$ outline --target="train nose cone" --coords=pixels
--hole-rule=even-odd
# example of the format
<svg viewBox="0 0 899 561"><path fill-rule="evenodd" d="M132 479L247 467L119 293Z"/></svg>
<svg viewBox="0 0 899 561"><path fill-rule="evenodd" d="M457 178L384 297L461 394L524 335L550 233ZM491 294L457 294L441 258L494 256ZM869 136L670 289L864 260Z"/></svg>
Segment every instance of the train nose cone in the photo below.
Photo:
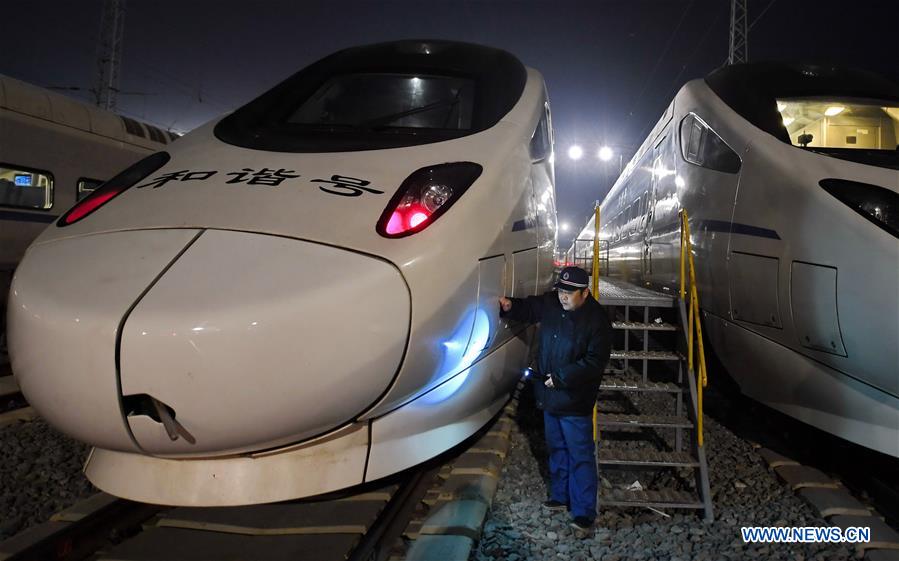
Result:
<svg viewBox="0 0 899 561"><path fill-rule="evenodd" d="M122 413L118 383L116 353L120 322L127 310L160 273L200 231L183 229L142 232L123 232L68 238L31 246L17 269L9 295L8 320L9 351L13 370L28 401L48 422L77 439L108 449L138 451L131 437Z"/></svg>
<svg viewBox="0 0 899 561"><path fill-rule="evenodd" d="M273 236L207 229L150 288L124 320L121 341L121 388L126 409L133 411L126 419L136 441L147 454L179 456L222 454L280 446L320 434L352 420L385 393L401 363L410 325L410 294L397 268L382 260L333 247Z"/></svg>

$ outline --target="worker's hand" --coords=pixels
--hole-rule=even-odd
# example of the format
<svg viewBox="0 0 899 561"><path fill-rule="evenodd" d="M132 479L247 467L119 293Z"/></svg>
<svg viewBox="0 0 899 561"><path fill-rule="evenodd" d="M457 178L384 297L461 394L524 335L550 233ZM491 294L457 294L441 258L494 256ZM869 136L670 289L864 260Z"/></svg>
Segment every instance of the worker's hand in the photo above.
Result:
<svg viewBox="0 0 899 561"><path fill-rule="evenodd" d="M501 297L500 296L499 301L500 305L503 312L508 312L511 310L512 306L512 302L509 298Z"/></svg>
<svg viewBox="0 0 899 561"><path fill-rule="evenodd" d="M546 374L546 379L544 383L546 387L550 389L554 389L554 385L552 379L551 374Z"/></svg>

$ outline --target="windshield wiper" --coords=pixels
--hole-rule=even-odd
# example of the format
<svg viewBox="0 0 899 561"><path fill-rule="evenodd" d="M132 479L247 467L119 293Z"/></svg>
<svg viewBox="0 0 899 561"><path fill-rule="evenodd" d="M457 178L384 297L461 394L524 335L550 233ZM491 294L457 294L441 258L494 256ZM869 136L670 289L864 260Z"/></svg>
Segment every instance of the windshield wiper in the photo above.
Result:
<svg viewBox="0 0 899 561"><path fill-rule="evenodd" d="M366 128L375 130L392 122L408 116L437 109L456 106L459 102L458 96L454 96L456 97L439 100L426 105L399 112L378 117L361 122L357 126L361 128Z"/></svg>

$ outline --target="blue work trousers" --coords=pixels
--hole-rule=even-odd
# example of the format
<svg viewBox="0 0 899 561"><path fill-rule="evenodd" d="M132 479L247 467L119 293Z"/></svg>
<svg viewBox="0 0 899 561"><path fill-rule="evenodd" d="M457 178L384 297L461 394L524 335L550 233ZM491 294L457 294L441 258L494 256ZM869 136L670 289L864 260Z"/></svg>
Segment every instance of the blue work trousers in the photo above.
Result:
<svg viewBox="0 0 899 561"><path fill-rule="evenodd" d="M569 505L572 517L585 517L593 521L596 517L598 481L592 421L592 416L557 416L544 411L545 434L548 450L548 460L550 475L550 499Z"/></svg>

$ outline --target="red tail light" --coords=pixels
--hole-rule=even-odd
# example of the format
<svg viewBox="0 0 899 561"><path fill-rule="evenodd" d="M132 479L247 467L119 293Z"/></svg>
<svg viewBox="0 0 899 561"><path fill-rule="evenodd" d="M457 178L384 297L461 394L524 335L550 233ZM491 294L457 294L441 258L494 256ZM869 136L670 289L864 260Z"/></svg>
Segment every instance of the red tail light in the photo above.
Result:
<svg viewBox="0 0 899 561"><path fill-rule="evenodd" d="M92 213L126 190L146 177L167 163L170 159L170 155L165 152L158 152L147 157L128 168L96 189L95 191L79 202L62 216L57 222L57 226L62 227L67 226L79 221Z"/></svg>
<svg viewBox="0 0 899 561"><path fill-rule="evenodd" d="M457 162L437 165L419 169L413 173L404 181L383 212L375 228L382 236L393 238L408 236L421 231L435 221L452 206L480 175L484 169L478 164L467 162Z"/></svg>

